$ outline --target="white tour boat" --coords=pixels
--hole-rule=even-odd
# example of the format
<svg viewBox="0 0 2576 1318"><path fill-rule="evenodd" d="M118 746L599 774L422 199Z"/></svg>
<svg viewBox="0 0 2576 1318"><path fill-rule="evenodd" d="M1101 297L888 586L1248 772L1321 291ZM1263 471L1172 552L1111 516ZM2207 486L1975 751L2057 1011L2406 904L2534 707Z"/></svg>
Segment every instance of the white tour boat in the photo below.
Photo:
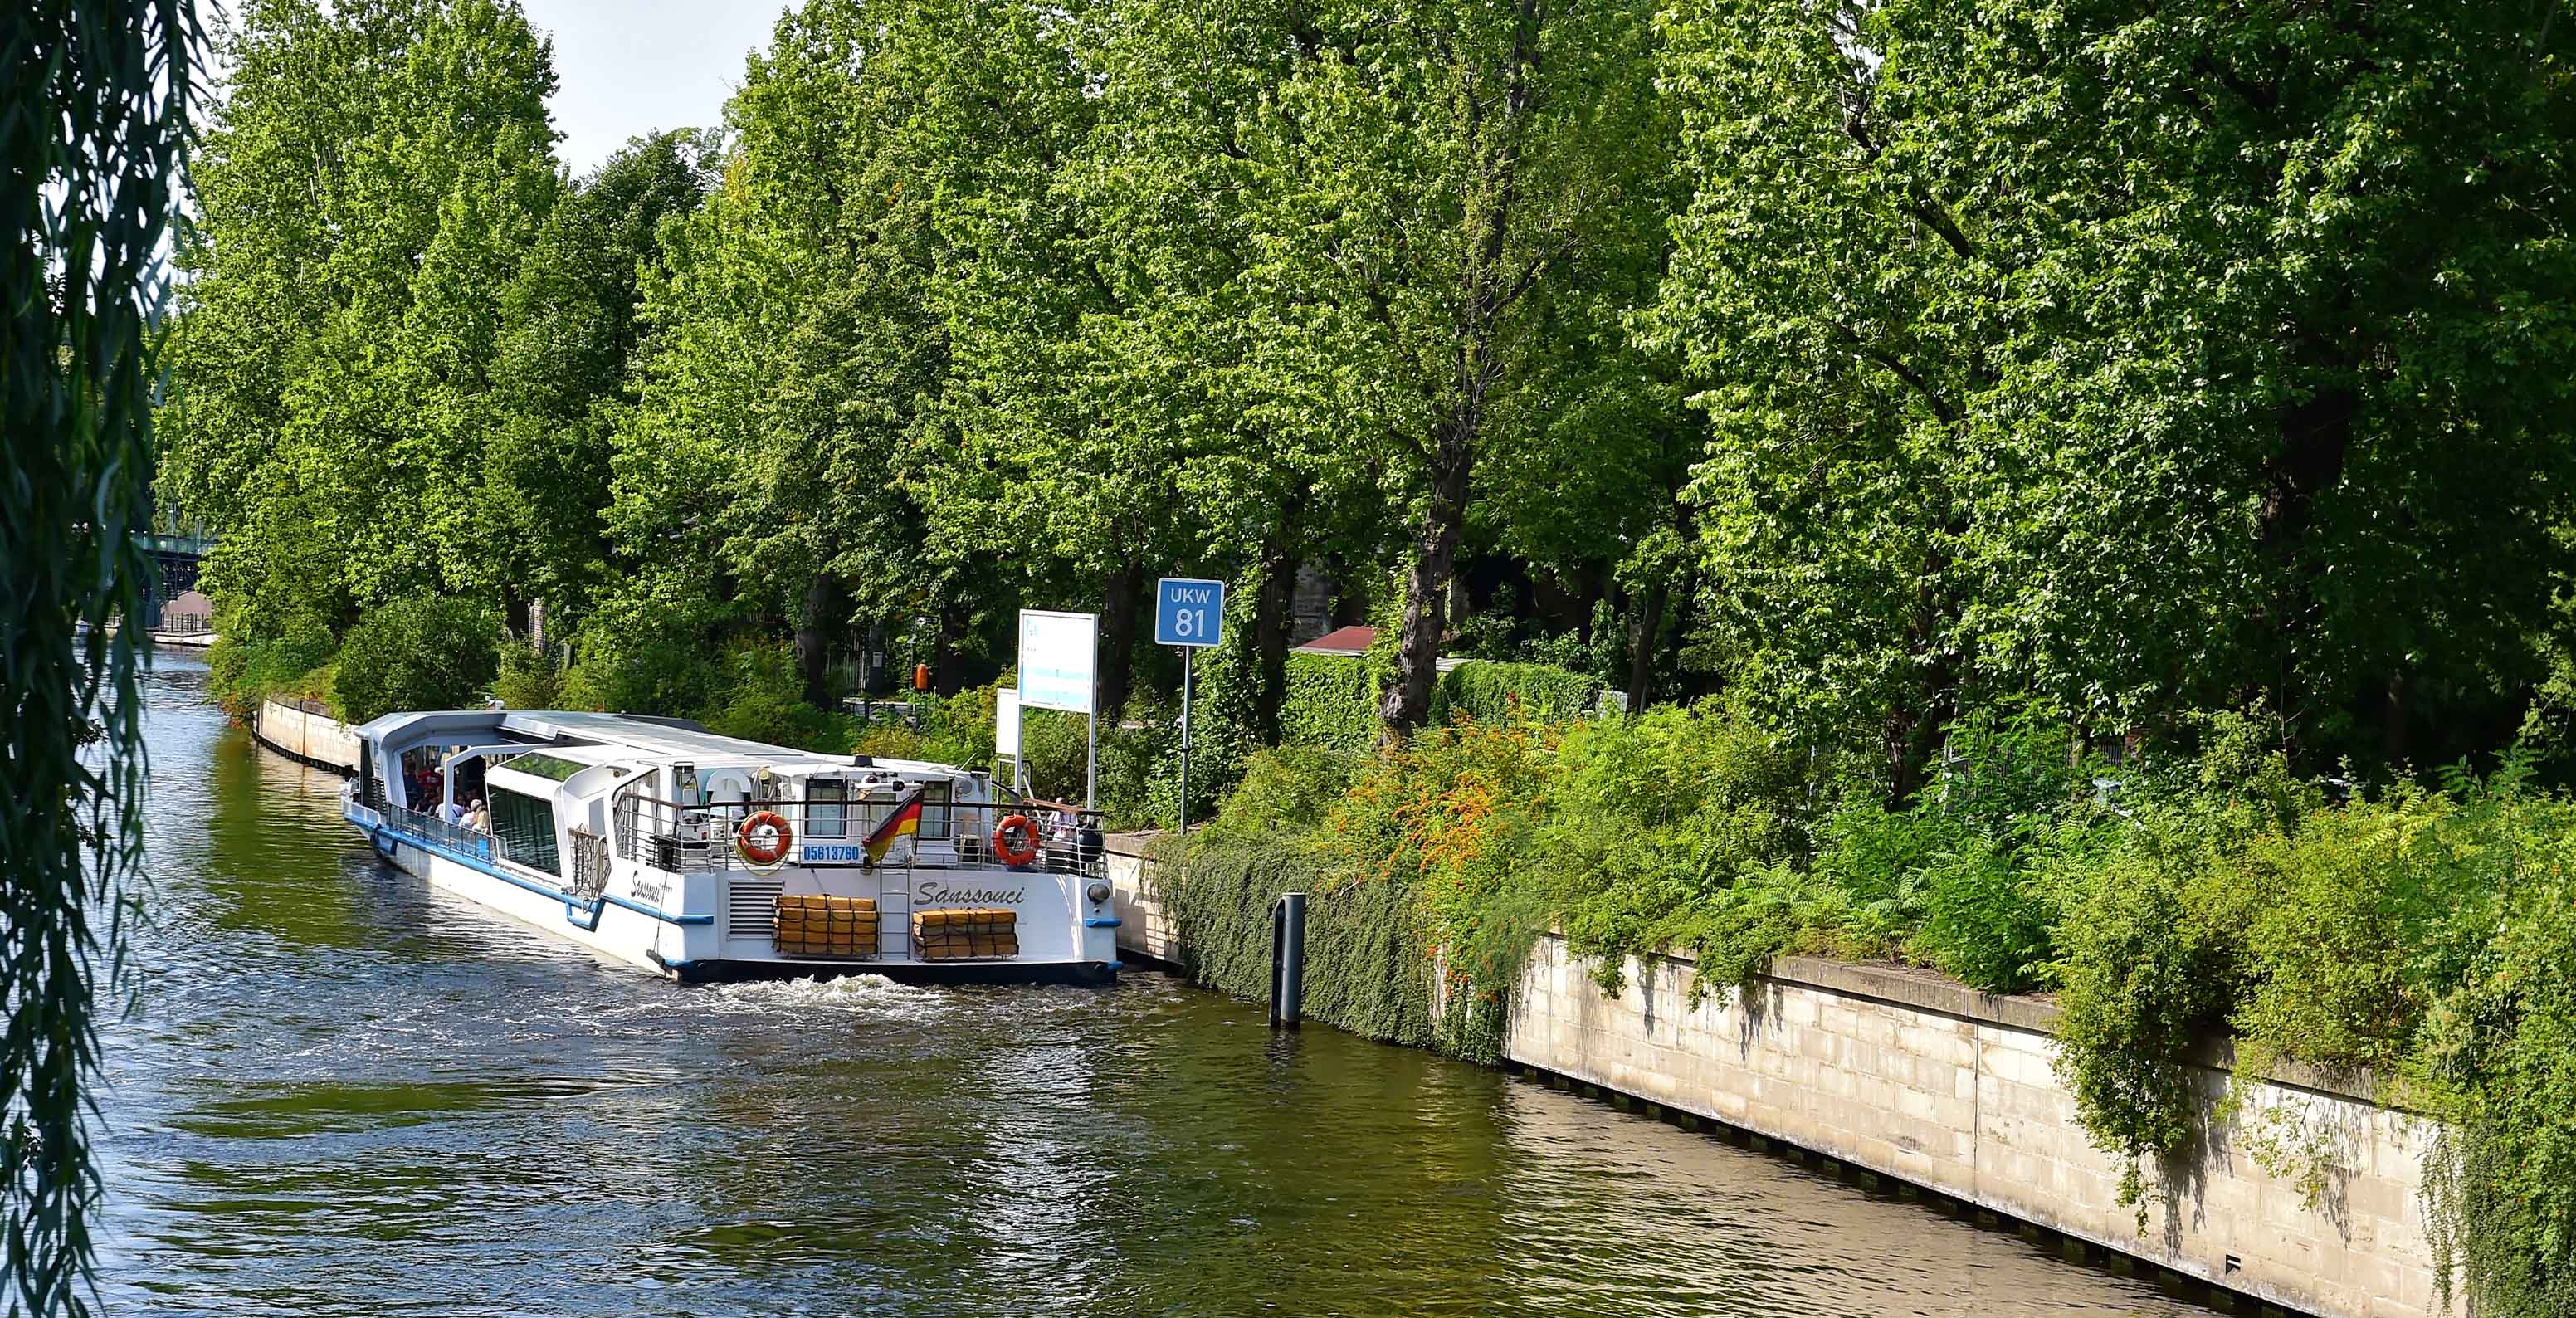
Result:
<svg viewBox="0 0 2576 1318"><path fill-rule="evenodd" d="M400 869L567 940L685 982L871 972L909 981L1108 982L1117 972L1116 929L1096 822L1065 806L1019 800L984 774L926 762L826 756L716 735L686 720L584 712L450 711L388 714L359 727L360 771L344 791L344 814Z"/></svg>

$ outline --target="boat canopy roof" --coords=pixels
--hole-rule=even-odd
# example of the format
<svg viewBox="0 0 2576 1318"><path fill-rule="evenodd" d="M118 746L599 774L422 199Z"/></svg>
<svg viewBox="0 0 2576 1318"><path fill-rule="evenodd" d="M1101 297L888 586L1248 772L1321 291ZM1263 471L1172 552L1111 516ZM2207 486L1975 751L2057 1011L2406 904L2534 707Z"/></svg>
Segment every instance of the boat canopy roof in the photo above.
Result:
<svg viewBox="0 0 2576 1318"><path fill-rule="evenodd" d="M933 778L963 775L958 767L928 762L879 758L865 762L716 734L691 721L651 716L580 711L483 711L388 713L358 729L390 756L413 746L434 743L514 743L526 746L526 753L564 762L566 768L624 761L691 763L703 767L732 764L767 767L799 775L862 767ZM494 754L495 765L535 770L539 763L510 766L507 755ZM540 774L561 781L571 775Z"/></svg>

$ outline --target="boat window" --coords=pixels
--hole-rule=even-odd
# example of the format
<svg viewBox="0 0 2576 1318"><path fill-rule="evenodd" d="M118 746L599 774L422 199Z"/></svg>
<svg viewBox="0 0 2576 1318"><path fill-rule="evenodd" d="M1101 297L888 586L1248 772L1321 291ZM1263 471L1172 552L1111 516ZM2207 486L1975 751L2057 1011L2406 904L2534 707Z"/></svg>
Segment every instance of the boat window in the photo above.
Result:
<svg viewBox="0 0 2576 1318"><path fill-rule="evenodd" d="M819 838L838 838L847 836L847 784L843 779L808 779L806 786L807 836Z"/></svg>
<svg viewBox="0 0 2576 1318"><path fill-rule="evenodd" d="M922 838L948 838L952 835L949 808L951 785L946 779L924 783L922 789L923 810L918 832Z"/></svg>
<svg viewBox="0 0 2576 1318"><path fill-rule="evenodd" d="M552 802L542 801L505 788L494 787L490 796L491 829L499 855L519 864L561 876Z"/></svg>
<svg viewBox="0 0 2576 1318"><path fill-rule="evenodd" d="M560 782L565 781L589 766L543 753L529 753L502 762L502 767Z"/></svg>

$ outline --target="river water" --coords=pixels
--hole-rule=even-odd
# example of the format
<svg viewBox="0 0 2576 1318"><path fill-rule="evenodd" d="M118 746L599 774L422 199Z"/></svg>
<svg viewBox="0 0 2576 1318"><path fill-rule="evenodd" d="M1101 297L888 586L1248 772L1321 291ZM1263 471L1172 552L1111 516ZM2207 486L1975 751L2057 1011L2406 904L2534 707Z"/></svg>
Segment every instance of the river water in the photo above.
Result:
<svg viewBox="0 0 2576 1318"><path fill-rule="evenodd" d="M1708 1138L1492 1072L1319 1029L1274 1037L1257 1009L1137 972L1112 989L910 989L875 980L686 989L600 962L391 869L336 818L336 781L261 750L202 700L203 668L166 655L151 678L150 926L132 943L138 1010L109 1030L108 1187L100 1285L108 1312L330 1315L637 1314L2200 1315L2148 1286Z"/></svg>

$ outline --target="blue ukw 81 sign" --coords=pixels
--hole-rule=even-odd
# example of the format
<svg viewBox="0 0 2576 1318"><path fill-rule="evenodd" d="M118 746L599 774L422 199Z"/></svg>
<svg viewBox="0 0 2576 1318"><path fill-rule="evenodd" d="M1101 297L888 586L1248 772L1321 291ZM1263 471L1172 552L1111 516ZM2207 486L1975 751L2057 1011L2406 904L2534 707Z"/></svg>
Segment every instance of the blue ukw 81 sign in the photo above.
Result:
<svg viewBox="0 0 2576 1318"><path fill-rule="evenodd" d="M1213 580L1162 578L1158 583L1155 627L1156 644L1184 647L1211 647L1219 644L1224 608L1225 583Z"/></svg>

